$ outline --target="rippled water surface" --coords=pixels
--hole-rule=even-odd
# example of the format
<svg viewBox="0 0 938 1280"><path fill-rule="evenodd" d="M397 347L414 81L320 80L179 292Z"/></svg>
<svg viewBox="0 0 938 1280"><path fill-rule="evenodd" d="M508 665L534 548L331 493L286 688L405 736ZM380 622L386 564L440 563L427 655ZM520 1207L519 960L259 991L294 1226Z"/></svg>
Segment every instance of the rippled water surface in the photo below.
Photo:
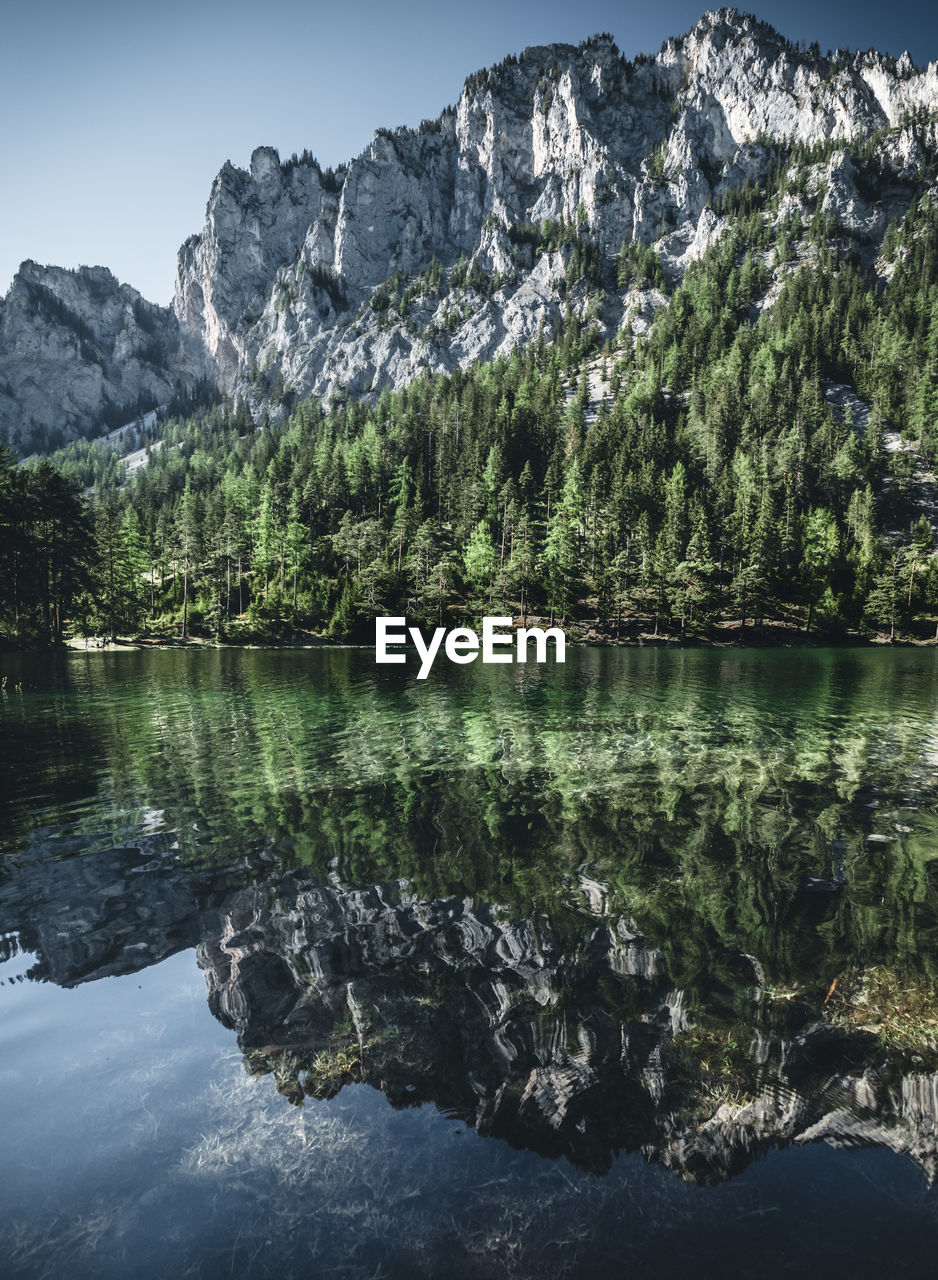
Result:
<svg viewBox="0 0 938 1280"><path fill-rule="evenodd" d="M723 1276L931 1274L938 1235L938 809L938 658L934 652L570 650L565 667L436 667L426 682L363 651L210 651L3 656L0 665L0 1150L0 1273L18 1276Z"/></svg>

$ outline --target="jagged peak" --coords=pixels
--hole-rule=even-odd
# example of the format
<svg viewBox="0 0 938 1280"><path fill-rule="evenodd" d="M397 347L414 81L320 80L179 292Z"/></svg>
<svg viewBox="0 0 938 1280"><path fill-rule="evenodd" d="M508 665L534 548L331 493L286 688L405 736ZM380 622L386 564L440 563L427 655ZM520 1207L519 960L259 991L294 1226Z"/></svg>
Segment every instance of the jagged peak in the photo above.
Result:
<svg viewBox="0 0 938 1280"><path fill-rule="evenodd" d="M725 6L705 11L688 34L703 33L720 28L728 29L737 34L743 34L757 28L778 34L771 25L762 21L753 13L741 11L733 6Z"/></svg>
<svg viewBox="0 0 938 1280"><path fill-rule="evenodd" d="M11 291L17 284L38 285L47 288L54 282L71 279L99 289L104 288L115 291L128 291L136 296L142 296L131 285L121 282L108 267L101 265L82 265L72 268L51 264L45 265L31 259L25 259L20 265L12 280Z"/></svg>
<svg viewBox="0 0 938 1280"><path fill-rule="evenodd" d="M282 180L287 179L296 171L313 173L325 191L335 193L340 191L348 171L348 163L323 168L314 154L307 149L283 159L275 146L263 145L253 149L247 168L243 168L227 159L214 179L209 204L221 188L228 187L237 191L246 185L261 186L277 188ZM182 248L195 244L198 236L190 236Z"/></svg>
<svg viewBox="0 0 938 1280"><path fill-rule="evenodd" d="M618 44L609 32L599 32L591 35L577 45L577 53L593 53L604 54L610 57L618 57L619 53Z"/></svg>
<svg viewBox="0 0 938 1280"><path fill-rule="evenodd" d="M576 45L563 42L527 46L517 55L511 54L499 62L480 69L467 76L463 86L462 97L474 95L481 87L495 87L501 77L514 71L520 72L527 81L556 66L569 66L575 63L593 62L597 60L612 61L620 58L620 52L615 40L609 32L598 32L587 37Z"/></svg>
<svg viewBox="0 0 938 1280"><path fill-rule="evenodd" d="M882 67L901 80L923 73L924 68L916 64L907 49L898 58L874 48L859 50L847 48L828 49L823 55L817 41L792 41L770 23L751 12L746 12L730 6L705 11L684 38L670 37L662 46L662 51L690 41L712 40L714 36L722 36L728 42L754 36L774 50L779 49L799 55L810 62L822 61L833 65L874 66Z"/></svg>
<svg viewBox="0 0 938 1280"><path fill-rule="evenodd" d="M659 57L703 45L720 48L753 42L768 56L778 56L781 52L797 53L798 45L786 37L773 26L753 13L739 10L733 7L724 7L706 11L684 36L672 36L662 44Z"/></svg>
<svg viewBox="0 0 938 1280"><path fill-rule="evenodd" d="M279 152L274 146L264 145L255 148L252 152L250 159L250 175L255 182L266 181L275 176L279 177L281 172L281 164Z"/></svg>

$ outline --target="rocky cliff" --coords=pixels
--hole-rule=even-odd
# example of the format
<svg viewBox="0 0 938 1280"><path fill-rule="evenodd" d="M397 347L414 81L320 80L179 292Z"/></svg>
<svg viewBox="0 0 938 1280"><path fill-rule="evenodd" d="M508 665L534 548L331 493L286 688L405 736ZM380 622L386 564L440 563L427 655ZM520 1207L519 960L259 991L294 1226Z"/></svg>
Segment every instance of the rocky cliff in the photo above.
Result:
<svg viewBox="0 0 938 1280"><path fill-rule="evenodd" d="M456 106L417 129L379 130L368 150L337 173L324 174L311 159L283 164L271 148L255 151L248 174L226 165L214 183L203 232L181 251L175 308L181 323L203 335L224 387L261 398L399 387L424 369L444 371L504 352L561 323L566 306L611 331L650 299L614 269L613 257L624 242L652 245L667 278L674 279L719 236L729 218L715 213L731 190L761 181L798 144L809 147L835 139L846 144L818 162L810 188L789 201L811 211L819 200L848 236L872 244L882 237L890 216L901 216L935 148L938 65L918 72L907 57L800 51L764 24L727 8L706 14L685 38L668 40L655 58L624 59L609 37L595 37L578 46L536 47L469 78ZM876 191L860 186L848 145L883 133ZM585 264L570 264L579 244Z"/></svg>
<svg viewBox="0 0 938 1280"><path fill-rule="evenodd" d="M534 47L468 79L455 107L415 129L379 130L367 150L338 171L323 171L309 154L283 162L271 147L255 150L248 172L226 163L213 184L203 230L181 247L173 315L148 306L102 271L67 273L25 265L3 307L0 428L88 429L106 410L159 401L208 370L220 388L276 411L296 397L360 395L402 385L424 370L444 371L504 352L560 325L568 311L607 334L667 303L665 293L647 286L672 282L721 235L733 215L732 194L790 165L796 147L808 173L766 217L830 214L832 231L873 262L886 226L933 182L938 138L938 63L919 71L908 57L799 48L751 16L725 9L707 13L685 37L666 41L656 56L627 60L606 35L573 45ZM653 247L653 260L615 256L623 244ZM876 138L875 156L856 160L857 146Z"/></svg>
<svg viewBox="0 0 938 1280"><path fill-rule="evenodd" d="M199 337L184 332L172 311L147 302L135 289L121 283L104 267L82 267L74 271L24 261L0 307L0 434L17 438L25 450L50 447L81 434L113 428L167 401L202 378L215 378Z"/></svg>

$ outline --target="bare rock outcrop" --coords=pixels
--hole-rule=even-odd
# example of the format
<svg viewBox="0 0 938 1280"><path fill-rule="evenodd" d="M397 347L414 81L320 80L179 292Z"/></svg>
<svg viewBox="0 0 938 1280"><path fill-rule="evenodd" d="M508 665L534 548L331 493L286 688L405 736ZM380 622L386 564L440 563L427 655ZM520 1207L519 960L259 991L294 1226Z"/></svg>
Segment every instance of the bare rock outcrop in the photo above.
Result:
<svg viewBox="0 0 938 1280"><path fill-rule="evenodd" d="M277 416L300 396L361 396L401 387L424 371L443 372L502 354L562 325L568 310L607 337L629 321L639 280L624 279L615 259L622 244L651 245L669 286L724 233L730 219L719 212L743 185L757 186L797 148L842 144L813 160L803 192L786 194L786 209L828 213L837 232L874 258L890 218L900 217L921 188L938 143L938 63L918 70L907 57L800 48L751 16L723 8L706 13L686 36L667 40L656 56L625 59L608 36L527 50L468 78L456 105L416 129L378 130L367 150L336 171L322 169L309 153L283 161L270 146L254 150L248 171L226 163L212 185L203 229L180 248L173 312L153 307L101 268L66 272L25 263L0 311L0 430L15 436L89 434L209 377L218 388ZM876 136L878 176L859 175L852 149Z"/></svg>

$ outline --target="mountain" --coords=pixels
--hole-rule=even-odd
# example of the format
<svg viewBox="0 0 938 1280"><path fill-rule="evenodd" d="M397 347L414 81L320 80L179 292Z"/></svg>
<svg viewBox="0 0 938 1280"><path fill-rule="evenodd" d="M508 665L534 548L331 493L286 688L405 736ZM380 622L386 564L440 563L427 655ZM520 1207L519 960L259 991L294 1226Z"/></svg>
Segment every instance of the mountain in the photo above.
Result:
<svg viewBox="0 0 938 1280"><path fill-rule="evenodd" d="M921 71L907 57L799 48L754 17L722 8L706 14L685 37L668 39L654 57L623 58L609 36L530 49L468 79L456 106L416 129L379 130L367 150L340 170L323 170L308 153L282 162L273 148L257 148L247 172L226 163L212 186L203 231L181 246L172 312L151 306L101 268L71 272L24 263L0 309L0 429L35 445L113 425L210 379L219 390L276 413L309 394L333 400L404 386L422 371L451 371L559 331L568 310L605 337L627 325L641 333L689 267L756 203L773 223L827 216L829 237L874 270L888 226L934 185L938 147L938 63ZM754 304L756 313L774 302L781 278L805 261L796 248L790 260L774 263ZM785 193L768 207L771 185Z"/></svg>
<svg viewBox="0 0 938 1280"><path fill-rule="evenodd" d="M122 284L104 267L82 267L75 271L23 262L0 308L0 430L28 446L50 448L74 436L114 428L194 387L203 379L214 381L214 370L198 337L183 330L171 309L151 304L129 285Z"/></svg>

